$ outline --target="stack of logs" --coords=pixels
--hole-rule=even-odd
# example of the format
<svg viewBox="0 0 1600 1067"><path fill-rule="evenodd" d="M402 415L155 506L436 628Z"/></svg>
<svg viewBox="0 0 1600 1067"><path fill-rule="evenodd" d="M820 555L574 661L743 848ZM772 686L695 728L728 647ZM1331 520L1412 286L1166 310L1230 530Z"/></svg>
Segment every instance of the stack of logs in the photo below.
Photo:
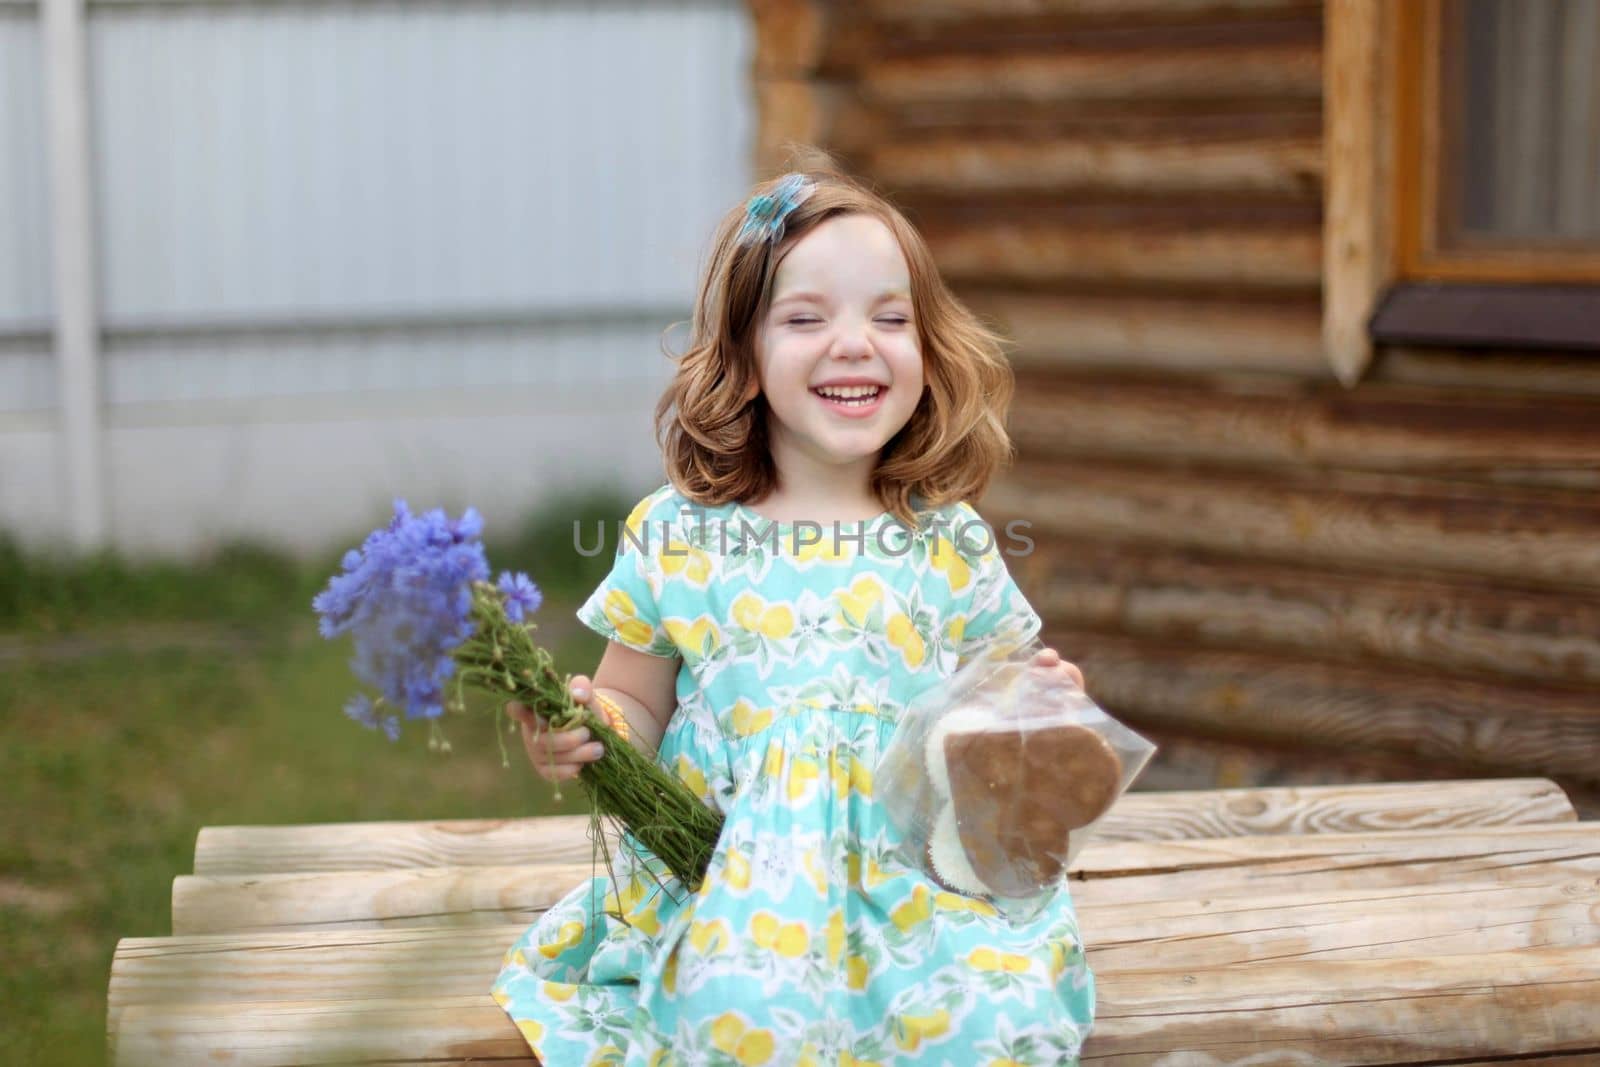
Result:
<svg viewBox="0 0 1600 1067"><path fill-rule="evenodd" d="M1593 1063L1600 1054L1600 823L1576 822L1568 799L1547 780L1496 781L1125 795L1072 866L1072 889L1097 990L1098 1014L1084 1063L1216 1065L1271 1062L1371 1064ZM235 1065L533 1063L521 1034L487 994L505 953L530 921L592 871L585 820L552 818L514 821L206 829L197 842L194 874L174 882L172 938L125 938L116 951L108 1000L113 1067Z"/></svg>
<svg viewBox="0 0 1600 1067"><path fill-rule="evenodd" d="M754 80L763 173L780 168L786 140L818 142L907 208L957 292L1013 339L1019 387L1011 424L1021 461L979 506L994 525L1027 519L1036 550L1010 561L1060 649L1085 667L1095 696L1163 747L1147 778L1170 787L1527 774L1556 777L1584 812L1600 812L1600 717L1594 714L1600 655L1600 361L1578 354L1386 350L1355 389L1335 383L1320 337L1324 231L1323 99L1340 74L1326 65L1324 24L1341 6L1291 0L750 0L757 32ZM1184 767L1222 779L1184 779Z"/></svg>

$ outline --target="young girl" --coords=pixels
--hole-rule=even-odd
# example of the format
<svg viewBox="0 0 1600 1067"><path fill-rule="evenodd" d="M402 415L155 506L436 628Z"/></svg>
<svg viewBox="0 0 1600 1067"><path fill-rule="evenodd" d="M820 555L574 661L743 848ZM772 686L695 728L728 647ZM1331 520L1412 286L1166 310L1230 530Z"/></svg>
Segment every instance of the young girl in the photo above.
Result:
<svg viewBox="0 0 1600 1067"><path fill-rule="evenodd" d="M1094 988L1066 890L1034 920L1017 924L898 861L873 772L905 705L984 650L1033 638L1041 622L1009 577L999 543L970 506L1011 451L1002 423L1013 382L997 342L944 287L920 234L883 198L822 167L769 182L721 223L694 313L689 347L657 412L670 482L637 504L612 573L579 611L580 620L610 640L593 680L573 678L573 697L621 711L635 738L727 819L704 882L692 895L635 844L615 854L612 874L580 887L542 916L510 950L492 992L547 1067L583 1065L1073 1064L1093 1019ZM536 716L515 705L532 765L548 778L568 779L602 752L585 730L541 731ZM1078 670L1047 649L1035 666L1082 685Z"/></svg>

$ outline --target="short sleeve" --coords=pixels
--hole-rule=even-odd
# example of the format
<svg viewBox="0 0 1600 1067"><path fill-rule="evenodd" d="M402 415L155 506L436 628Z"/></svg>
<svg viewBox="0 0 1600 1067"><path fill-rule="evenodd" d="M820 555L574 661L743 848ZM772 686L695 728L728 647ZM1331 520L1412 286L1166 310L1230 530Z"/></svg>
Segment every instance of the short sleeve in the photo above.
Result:
<svg viewBox="0 0 1600 1067"><path fill-rule="evenodd" d="M663 627L655 590L660 587L650 577L655 560L637 544L622 537L610 572L575 614L582 623L606 638L641 652L660 657L673 657L679 651ZM641 501L628 518L627 525L633 527L647 519L658 493Z"/></svg>
<svg viewBox="0 0 1600 1067"><path fill-rule="evenodd" d="M1042 627L1042 621L1012 577L999 546L992 541L973 561L973 593L963 612L962 636L959 645L959 662L963 664L981 656L991 654L1000 655L1037 637Z"/></svg>

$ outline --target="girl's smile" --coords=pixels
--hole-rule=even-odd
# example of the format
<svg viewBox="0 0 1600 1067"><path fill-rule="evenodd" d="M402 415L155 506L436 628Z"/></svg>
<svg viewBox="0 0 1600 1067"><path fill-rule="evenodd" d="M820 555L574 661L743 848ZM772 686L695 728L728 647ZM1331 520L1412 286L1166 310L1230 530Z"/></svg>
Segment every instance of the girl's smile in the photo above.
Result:
<svg viewBox="0 0 1600 1067"><path fill-rule="evenodd" d="M861 378L836 379L813 388L812 392L829 408L844 418L867 418L882 409L889 387Z"/></svg>

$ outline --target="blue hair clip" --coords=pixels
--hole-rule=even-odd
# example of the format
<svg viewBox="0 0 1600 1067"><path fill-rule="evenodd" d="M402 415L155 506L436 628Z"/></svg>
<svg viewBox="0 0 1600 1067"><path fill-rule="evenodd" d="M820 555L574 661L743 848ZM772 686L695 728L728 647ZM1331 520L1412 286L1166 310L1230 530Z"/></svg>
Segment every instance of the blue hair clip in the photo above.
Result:
<svg viewBox="0 0 1600 1067"><path fill-rule="evenodd" d="M736 237L736 245L766 242L774 244L781 240L785 226L785 220L792 210L807 199L816 188L815 183L798 173L790 173L782 178L770 192L752 197L747 203L745 220Z"/></svg>

